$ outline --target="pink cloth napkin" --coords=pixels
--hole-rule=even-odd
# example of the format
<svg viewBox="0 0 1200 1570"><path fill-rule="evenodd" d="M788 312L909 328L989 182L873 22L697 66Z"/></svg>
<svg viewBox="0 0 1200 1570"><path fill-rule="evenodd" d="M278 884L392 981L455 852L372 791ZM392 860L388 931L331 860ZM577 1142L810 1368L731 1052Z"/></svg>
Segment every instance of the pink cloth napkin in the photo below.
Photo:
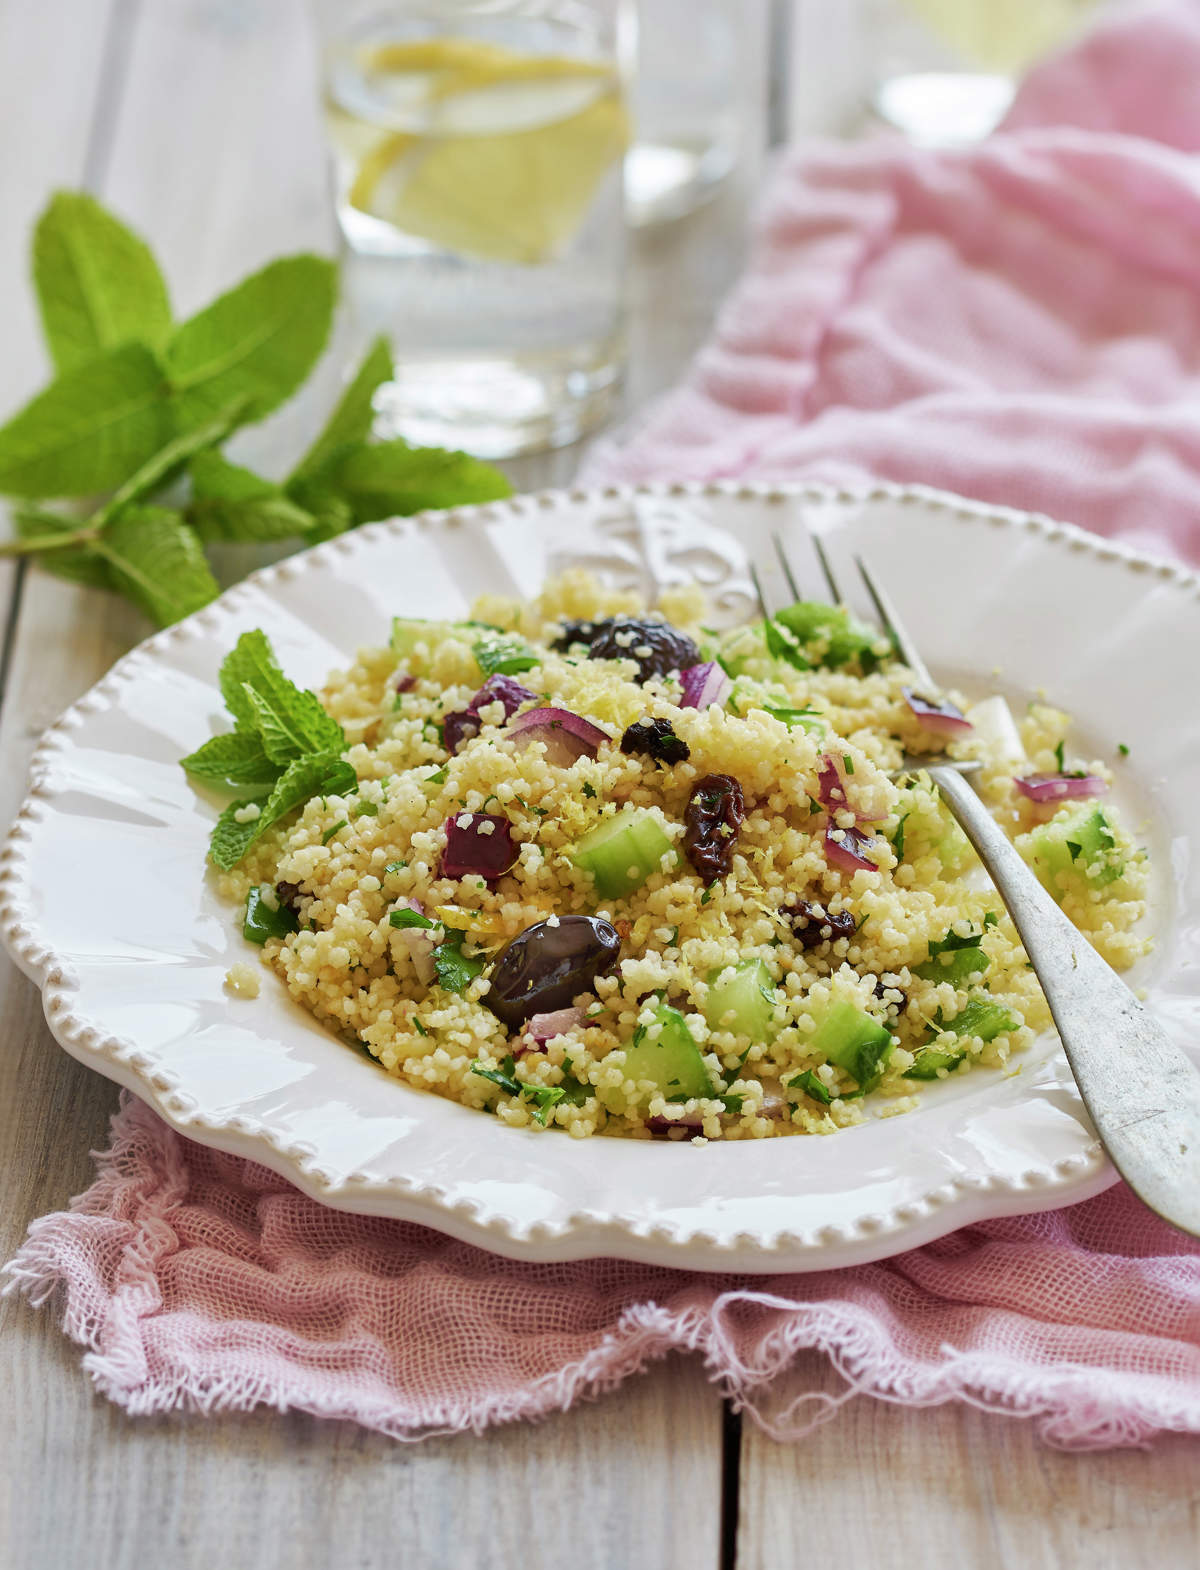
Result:
<svg viewBox="0 0 1200 1570"><path fill-rule="evenodd" d="M1036 1420L1049 1442L1082 1448L1145 1442L1158 1431L1200 1432L1200 1249L1150 1217L1121 1186L1074 1208L975 1226L876 1266L757 1280L685 1273L603 1260L564 1266L515 1265L415 1226L345 1215L319 1207L262 1167L195 1146L127 1097L92 1188L67 1211L35 1222L8 1278L38 1303L57 1291L96 1386L133 1412L273 1406L346 1417L404 1439L540 1414L604 1390L675 1347L701 1352L714 1379L778 1438L797 1437L855 1392L915 1405L957 1400ZM914 480L1056 515L1172 553L1200 558L1200 167L1185 152L1200 145L1200 11L1179 2L1112 25L1032 77L1003 131L978 150L938 154L890 142L796 151L780 169L752 263L693 372L627 448L597 454L592 477L723 476ZM806 1347L826 1352L846 1382L841 1398L805 1390L791 1365Z"/></svg>

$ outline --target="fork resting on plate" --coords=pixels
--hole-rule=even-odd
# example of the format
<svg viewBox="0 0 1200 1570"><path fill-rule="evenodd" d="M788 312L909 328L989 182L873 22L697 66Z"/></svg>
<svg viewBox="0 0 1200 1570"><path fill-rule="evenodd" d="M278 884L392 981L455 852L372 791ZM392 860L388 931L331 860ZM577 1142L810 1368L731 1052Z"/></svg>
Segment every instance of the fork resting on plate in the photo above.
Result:
<svg viewBox="0 0 1200 1570"><path fill-rule="evenodd" d="M925 769L969 839L1004 902L1045 995L1076 1083L1099 1137L1122 1178L1150 1209L1178 1229L1200 1237L1200 1072L1065 915L996 822L965 776L979 764L952 760L943 755L906 758L905 767ZM860 557L855 560L885 633L927 697L939 690L888 596ZM810 536L834 604L845 603L821 540ZM774 542L789 590L796 600L803 598L778 535ZM757 569L749 568L764 617L770 616Z"/></svg>

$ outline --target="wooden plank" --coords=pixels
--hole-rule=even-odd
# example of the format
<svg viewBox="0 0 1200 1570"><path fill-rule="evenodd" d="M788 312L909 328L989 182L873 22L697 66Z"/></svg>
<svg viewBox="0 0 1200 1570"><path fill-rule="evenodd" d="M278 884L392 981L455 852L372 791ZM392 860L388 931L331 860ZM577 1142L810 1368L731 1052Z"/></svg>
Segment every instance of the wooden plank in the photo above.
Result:
<svg viewBox="0 0 1200 1570"><path fill-rule="evenodd" d="M1176 1437L1160 1440L1150 1449L1067 1454L1041 1444L1031 1424L958 1405L911 1410L863 1398L848 1402L833 1419L797 1444L776 1444L746 1416L742 1430L739 1570L792 1570L801 1544L808 1564L862 1567L913 1565L929 1570L1125 1570L1152 1559L1157 1570L1194 1570L1200 1538L1200 1482L1195 1441ZM820 1356L809 1353L796 1370L808 1388L836 1391L840 1385Z"/></svg>
<svg viewBox="0 0 1200 1570"><path fill-rule="evenodd" d="M240 1565L326 1566L438 1565L459 1561L469 1532L471 1564L598 1565L715 1560L720 1508L720 1400L695 1365L662 1367L612 1398L551 1421L409 1448L343 1426L263 1413L236 1420L171 1419L131 1421L94 1395L50 1317L10 1302L1 1310L10 1333L0 1339L0 1515L7 1515L15 1562L66 1563L94 1558L113 1567L153 1561L200 1569L219 1555ZM179 312L190 311L257 264L289 247L327 248L328 216L302 28L290 0L257 0L240 7L202 0L194 5L140 7L108 141L101 195L149 238L164 262ZM2 1245L9 1252L30 1216L58 1206L87 1179L86 1149L102 1142L114 1089L67 1058L47 1036L35 992L5 966L0 991L8 1038L0 1078L0 1149L4 1150ZM9 810L16 804L33 738L50 717L89 685L143 628L122 604L30 571L20 611L0 732L0 787ZM567 479L574 457L525 464L521 484ZM56 106L30 103L22 137L35 137ZM297 439L285 422L272 422L291 447ZM699 330L704 312L694 304L689 321ZM672 374L678 353L658 373Z"/></svg>

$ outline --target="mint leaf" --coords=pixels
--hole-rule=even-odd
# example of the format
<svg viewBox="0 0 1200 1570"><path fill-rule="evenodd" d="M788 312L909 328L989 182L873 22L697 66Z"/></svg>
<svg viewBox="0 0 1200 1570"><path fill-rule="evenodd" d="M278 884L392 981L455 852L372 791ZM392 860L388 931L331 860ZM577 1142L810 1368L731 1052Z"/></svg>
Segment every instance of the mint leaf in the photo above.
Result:
<svg viewBox="0 0 1200 1570"><path fill-rule="evenodd" d="M826 724L819 711L809 708L799 708L774 705L765 702L761 707L770 715L786 725L789 730L797 725L807 731L825 732Z"/></svg>
<svg viewBox="0 0 1200 1570"><path fill-rule="evenodd" d="M805 1070L786 1081L786 1087L799 1089L822 1105L830 1105L835 1093L812 1070Z"/></svg>
<svg viewBox="0 0 1200 1570"><path fill-rule="evenodd" d="M326 343L337 288L335 264L308 254L279 259L250 277L179 327L167 347L166 362L180 426L186 428L208 420L234 399L247 398L243 420L258 421L289 397L301 385Z"/></svg>
<svg viewBox="0 0 1200 1570"><path fill-rule="evenodd" d="M443 988L454 993L462 993L473 979L481 973L486 960L481 956L472 957L464 956L461 951L465 933L458 931L447 937L446 941L434 948L432 954L438 981Z"/></svg>
<svg viewBox="0 0 1200 1570"><path fill-rule="evenodd" d="M392 928L404 930L413 928L430 929L435 927L437 923L419 912L410 908L405 907L391 911L389 915L389 921Z"/></svg>
<svg viewBox="0 0 1200 1570"><path fill-rule="evenodd" d="M567 1092L563 1086L551 1086L527 1083L520 1086L523 1098L534 1103L533 1119L542 1127L546 1126L549 1113L557 1104L565 1099Z"/></svg>
<svg viewBox="0 0 1200 1570"><path fill-rule="evenodd" d="M194 496L187 509L188 520L202 539L241 542L266 542L302 534L314 526L314 517L290 500L279 486L234 463L215 450L199 451L189 464Z"/></svg>
<svg viewBox="0 0 1200 1570"><path fill-rule="evenodd" d="M293 481L315 474L342 448L365 441L370 435L374 417L373 396L377 388L390 380L394 373L392 354L387 339L381 336L375 339L363 361L322 430L293 472Z"/></svg>
<svg viewBox="0 0 1200 1570"><path fill-rule="evenodd" d="M193 776L234 788L255 785L273 785L280 772L279 766L268 757L259 736L251 731L236 731L215 736L193 753L181 760L183 768Z"/></svg>
<svg viewBox="0 0 1200 1570"><path fill-rule="evenodd" d="M144 497L170 479L194 455L219 442L230 432L237 420L242 406L242 402L234 402L211 420L167 442L120 485L91 521L94 527L102 528L125 506Z"/></svg>
<svg viewBox="0 0 1200 1570"><path fill-rule="evenodd" d="M129 508L110 524L92 548L110 565L114 586L138 603L155 621L164 626L178 620L210 602L220 592L195 535L186 525L178 512L166 508L141 506Z"/></svg>
<svg viewBox="0 0 1200 1570"><path fill-rule="evenodd" d="M114 587L108 563L88 546L72 546L47 550L38 557L39 564L49 571L68 580L106 589ZM12 521L18 538L24 540L49 538L76 530L80 527L78 520L31 508L24 508L13 511Z"/></svg>
<svg viewBox="0 0 1200 1570"><path fill-rule="evenodd" d="M306 753L329 752L340 753L346 745L343 729L323 708L314 692L301 690L283 674L267 637L259 628L242 634L231 653L223 661L219 678L222 694L239 731L252 730L260 732L266 752L275 762L286 763Z"/></svg>
<svg viewBox="0 0 1200 1570"><path fill-rule="evenodd" d="M399 440L355 447L330 466L326 478L349 503L357 523L436 508L500 499L511 495L511 484L497 469L464 453L432 448L414 448Z"/></svg>
<svg viewBox="0 0 1200 1570"><path fill-rule="evenodd" d="M349 502L331 485L320 477L295 479L287 483L286 495L316 521L306 530L306 543L314 544L333 538L355 527L356 519Z"/></svg>
<svg viewBox="0 0 1200 1570"><path fill-rule="evenodd" d="M173 434L165 377L153 355L142 345L128 344L63 373L0 429L0 492L32 498L81 495L113 489L160 450Z"/></svg>
<svg viewBox="0 0 1200 1570"><path fill-rule="evenodd" d="M237 813L249 804L244 801L233 803L222 813L214 828L210 844L210 858L221 870L229 870L239 862L259 837L289 813L317 795L347 795L357 787L357 778L353 767L334 752L323 752L295 760L280 777L270 794L261 804L258 816L246 822L237 822Z"/></svg>
<svg viewBox="0 0 1200 1570"><path fill-rule="evenodd" d="M105 351L134 340L159 350L171 332L172 321L165 283L147 244L84 192L57 192L37 222L33 240L33 272L45 336L57 371L65 372Z"/></svg>

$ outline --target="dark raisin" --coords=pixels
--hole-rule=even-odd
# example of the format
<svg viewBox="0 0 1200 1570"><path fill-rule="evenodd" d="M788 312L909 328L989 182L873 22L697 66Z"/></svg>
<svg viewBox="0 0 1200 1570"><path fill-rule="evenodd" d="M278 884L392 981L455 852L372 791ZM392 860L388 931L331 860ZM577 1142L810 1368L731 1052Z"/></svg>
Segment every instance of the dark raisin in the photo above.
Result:
<svg viewBox="0 0 1200 1570"><path fill-rule="evenodd" d="M669 720L660 718L645 722L635 722L625 730L620 745L621 751L627 755L645 754L659 764L670 765L685 761L690 757L690 750L686 742L676 735Z"/></svg>
<svg viewBox="0 0 1200 1570"><path fill-rule="evenodd" d="M549 647L554 650L565 651L576 645L589 645L596 636L611 626L613 618L602 618L594 620L572 620L565 622L559 635L550 642Z"/></svg>
<svg viewBox="0 0 1200 1570"><path fill-rule="evenodd" d="M665 623L630 617L615 617L593 637L589 646L589 659L631 659L637 666L639 681L644 682L654 677L685 669L700 663L700 652L692 639Z"/></svg>
<svg viewBox="0 0 1200 1570"><path fill-rule="evenodd" d="M890 985L879 979L874 988L874 996L878 999L885 1002L889 1010L895 1009L898 1014L903 1010L907 1002L906 996L901 989ZM899 1002L886 996L891 992L900 992Z"/></svg>
<svg viewBox="0 0 1200 1570"><path fill-rule="evenodd" d="M301 889L299 884L285 880L281 880L275 884L275 894L280 906L286 908L294 913L298 911L301 894Z"/></svg>
<svg viewBox="0 0 1200 1570"><path fill-rule="evenodd" d="M727 775L710 774L703 777L694 787L684 814L685 826L684 849L689 861L706 883L730 873L737 834L745 816L744 796L739 781Z"/></svg>
<svg viewBox="0 0 1200 1570"><path fill-rule="evenodd" d="M803 949L817 948L824 942L853 936L856 929L855 919L849 911L827 912L823 906L798 897L792 897L785 902L780 911L791 927L794 935Z"/></svg>

